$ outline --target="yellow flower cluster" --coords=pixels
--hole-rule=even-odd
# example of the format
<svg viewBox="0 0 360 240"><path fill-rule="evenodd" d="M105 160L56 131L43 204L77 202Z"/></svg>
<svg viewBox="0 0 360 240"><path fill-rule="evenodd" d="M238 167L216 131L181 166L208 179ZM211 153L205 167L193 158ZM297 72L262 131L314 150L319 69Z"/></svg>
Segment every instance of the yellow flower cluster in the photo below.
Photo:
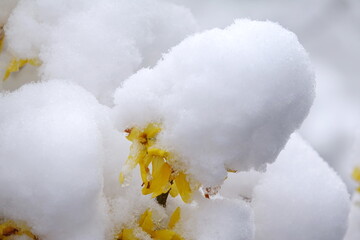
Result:
<svg viewBox="0 0 360 240"><path fill-rule="evenodd" d="M173 230L173 229L179 220L181 212L179 206L173 213L170 218L170 219L166 229L160 226L156 226L152 217L152 211L148 209L142 214L138 222L139 225L142 230L151 236L152 239L159 240L184 240L181 236ZM134 233L134 229L128 228L124 228L115 238L115 240L138 240Z"/></svg>
<svg viewBox="0 0 360 240"><path fill-rule="evenodd" d="M360 184L360 167L356 167L353 172L352 175L353 179L359 183ZM360 186L357 188L357 192L359 192L360 194Z"/></svg>
<svg viewBox="0 0 360 240"><path fill-rule="evenodd" d="M14 236L26 236L29 238L35 240L37 240L40 239L31 232L29 227L28 227L24 224L19 224L12 221L7 221L0 224L0 240L7 240L14 239Z"/></svg>
<svg viewBox="0 0 360 240"><path fill-rule="evenodd" d="M143 130L136 127L125 130L128 134L127 139L132 142L130 153L126 165L132 169L139 165L143 186L142 192L144 195L151 194L153 198L165 193L169 192L172 197L179 195L185 203L191 202L192 190L189 182L185 173L174 169L171 164L174 162L172 154L164 150L155 147L157 135L160 133L161 129L158 124L151 123ZM123 172L122 172L119 179L121 183L125 183L125 177ZM151 165L151 171L150 168L150 163Z"/></svg>

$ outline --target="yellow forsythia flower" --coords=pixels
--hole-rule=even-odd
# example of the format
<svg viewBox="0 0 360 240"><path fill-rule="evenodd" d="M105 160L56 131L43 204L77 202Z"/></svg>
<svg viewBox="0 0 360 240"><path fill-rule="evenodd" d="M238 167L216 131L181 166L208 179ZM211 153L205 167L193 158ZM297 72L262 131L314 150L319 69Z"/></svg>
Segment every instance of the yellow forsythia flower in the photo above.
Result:
<svg viewBox="0 0 360 240"><path fill-rule="evenodd" d="M1 54L3 47L5 35L2 25L0 28L0 54Z"/></svg>
<svg viewBox="0 0 360 240"><path fill-rule="evenodd" d="M0 224L0 239L3 240L7 240L14 239L14 236L26 236L34 240L38 240L38 237L34 235L31 231L29 227L28 227L24 224L16 223L12 221L7 221Z"/></svg>
<svg viewBox="0 0 360 240"><path fill-rule="evenodd" d="M173 230L180 218L181 212L180 208L177 208L173 213L170 218L169 223L167 229L160 226L156 226L152 217L152 211L148 208L140 217L138 223L140 228L145 232L150 235L152 239L159 240L184 240L180 235ZM125 228L114 238L117 240L139 240L134 233L134 229Z"/></svg>
<svg viewBox="0 0 360 240"><path fill-rule="evenodd" d="M23 67L27 64L29 64L37 67L41 65L41 61L40 60L36 58L30 59L21 59L13 58L10 62L7 68L3 78L4 81L9 77L11 73L16 72L17 72Z"/></svg>
<svg viewBox="0 0 360 240"><path fill-rule="evenodd" d="M131 141L132 143L129 156L125 166L126 169L132 169L139 165L141 177L143 182L143 187L142 192L144 195L151 194L153 198L170 191L170 195L173 197L180 195L183 201L187 203L191 202L192 190L186 174L182 172L175 171L169 162L173 162L171 154L165 150L154 147L156 143L156 138L161 130L159 124L151 123L143 130L136 127L125 130L128 134L127 139ZM121 172L119 178L120 183L125 183L125 176L124 172Z"/></svg>
<svg viewBox="0 0 360 240"><path fill-rule="evenodd" d="M359 167L355 167L355 169L353 171L352 175L353 179L359 183L360 185L360 169ZM358 186L357 191L360 192L360 187L359 188Z"/></svg>

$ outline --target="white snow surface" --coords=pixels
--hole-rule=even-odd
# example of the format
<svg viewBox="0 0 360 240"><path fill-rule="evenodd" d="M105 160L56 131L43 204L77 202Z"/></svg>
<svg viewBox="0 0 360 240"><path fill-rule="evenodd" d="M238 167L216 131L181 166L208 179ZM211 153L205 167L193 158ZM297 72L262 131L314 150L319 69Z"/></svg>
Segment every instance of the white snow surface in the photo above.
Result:
<svg viewBox="0 0 360 240"><path fill-rule="evenodd" d="M251 201L253 194L254 189L257 185L263 174L263 172L252 170L242 172L234 173L229 173L227 178L224 182L220 189L219 194L224 197L231 199L243 199L249 201Z"/></svg>
<svg viewBox="0 0 360 240"><path fill-rule="evenodd" d="M280 153L290 136L301 124L308 113L314 98L314 73L307 54L295 35L277 23L241 20L224 29L214 29L193 35L199 28L190 10L165 0L58 0L0 0L0 26L5 25L5 41L4 50L0 57L0 78L12 58L40 58L44 64L38 68L27 65L0 85L0 218L25 222L40 239L57 240L100 240L111 239L124 228L134 228L139 239L147 240L151 237L138 227L138 218L147 208L153 211L155 223L166 222L176 207L181 206L181 218L174 230L188 240L213 240L217 239L238 240L342 240L345 234L350 203L344 184L330 167L297 134L293 134L285 149ZM167 208L162 208L148 195L141 195L141 178L137 169L128 186L120 186L118 179L119 173L129 153L130 142L125 139L124 129L135 126L144 127L151 122L159 122L162 126L158 146L174 153L179 164L175 166L205 186L222 187L218 195L210 199L204 199L200 191L195 191L192 204L182 203L180 197L168 199ZM335 84L322 84L316 109L302 132L324 157L330 146L337 157L329 163L346 176L358 162L359 148L354 144L353 155L340 162L344 155L337 141L341 136L348 143L352 139L355 120L354 106L343 96L336 98L342 90ZM359 196L354 194L349 227L345 240L359 240ZM229 175L227 181L227 170L236 170L241 172ZM332 74L318 75L326 81ZM331 120L323 124L324 114ZM337 119L338 112L345 113Z"/></svg>
<svg viewBox="0 0 360 240"><path fill-rule="evenodd" d="M106 121L107 110L98 104L96 99L89 93L80 87L60 81L52 81L48 83L30 84L25 86L13 93L3 94L0 98L0 157L1 161L0 170L0 217L7 219L25 221L41 239L71 239L78 240L91 239L98 240L105 238L106 214L105 201L102 196L102 159L105 153L102 144L101 123Z"/></svg>
<svg viewBox="0 0 360 240"><path fill-rule="evenodd" d="M312 103L314 95L314 75L307 55L294 34L274 23L245 20L237 20L234 24L224 29L214 29L189 37L173 49L152 69L143 69L131 77L116 91L115 98L116 107L115 112L119 130L134 126L145 127L148 122L161 122L163 130L159 140L163 147L180 156L192 176L203 184L208 186L221 185L227 174L226 169L239 170L247 170L254 167L259 168L265 163L273 161L285 144L289 136L301 123L307 114Z"/></svg>
<svg viewBox="0 0 360 240"><path fill-rule="evenodd" d="M346 187L337 174L318 155L299 135L294 134L275 162L267 166L267 170L254 190L254 198L252 203L256 229L255 236L255 240L307 240L311 239L322 240L342 240L346 230L350 203Z"/></svg>
<svg viewBox="0 0 360 240"><path fill-rule="evenodd" d="M254 226L252 209L248 204L240 200L218 199L213 200L203 199L197 206L188 208L183 208L182 214L182 218L187 220L180 223L182 224L181 228L183 232L183 236L191 240L213 240L217 239L236 240L252 240L254 235Z"/></svg>
<svg viewBox="0 0 360 240"><path fill-rule="evenodd" d="M349 216L349 226L345 237L344 240L356 240L360 239L360 227L359 229L360 223L360 196L358 192L353 195L351 208Z"/></svg>
<svg viewBox="0 0 360 240"><path fill-rule="evenodd" d="M22 58L32 58L39 57L44 62L41 71L42 80L57 79L64 79L75 82L92 92L101 102L111 105L113 91L120 85L121 81L128 77L141 67L152 65L160 58L162 53L179 42L198 28L190 12L186 8L159 0L118 0L90 1L80 0L76 1L68 0L53 1L45 0L22 0L14 10L6 25L6 34L9 48L15 57Z"/></svg>

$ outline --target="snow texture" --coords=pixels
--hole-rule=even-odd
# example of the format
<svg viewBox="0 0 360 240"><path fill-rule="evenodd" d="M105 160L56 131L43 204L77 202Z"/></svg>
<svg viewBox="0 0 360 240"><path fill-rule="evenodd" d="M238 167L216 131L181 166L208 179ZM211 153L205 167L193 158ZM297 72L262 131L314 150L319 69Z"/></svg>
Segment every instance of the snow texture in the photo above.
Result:
<svg viewBox="0 0 360 240"><path fill-rule="evenodd" d="M252 199L253 195L253 191L256 185L257 185L263 174L264 173L260 172L254 170L250 170L250 171L234 173L229 173L227 178L224 182L220 189L219 194L224 197L231 199L243 199L249 201Z"/></svg>
<svg viewBox="0 0 360 240"><path fill-rule="evenodd" d="M360 223L360 197L359 193L355 193L353 197L352 202L351 208L349 216L349 226L345 237L344 240L356 240L360 239L360 227L359 229Z"/></svg>
<svg viewBox="0 0 360 240"><path fill-rule="evenodd" d="M90 93L75 85L57 81L46 83L26 85L14 93L2 95L0 99L0 158L2 162L0 166L0 217L7 219L25 221L41 239L72 239L77 240L92 239L96 240L104 239L105 225L105 201L102 196L102 160L104 153L102 146L102 139L100 121L106 113L106 109L98 104L96 100Z"/></svg>
<svg viewBox="0 0 360 240"><path fill-rule="evenodd" d="M44 80L55 79L64 79L75 82L92 92L98 99L107 104L112 103L112 93L124 79L128 77L141 67L152 65L171 47L196 30L196 24L190 12L185 8L164 1L140 0L130 1L126 0L80 1L63 0L59 1L37 0L23 0L16 7L6 26L6 32L10 49L17 58L30 58L39 57L44 62L41 71Z"/></svg>
<svg viewBox="0 0 360 240"><path fill-rule="evenodd" d="M247 170L261 167L264 163L271 162L275 159L290 135L301 123L307 114L312 103L314 95L314 75L307 55L294 34L274 23L245 20L237 20L234 24L224 29L215 29L191 36L175 47L152 69L143 69L128 79L116 92L115 97L117 121L120 130L136 125L142 127L151 122L162 122L163 130L159 140L164 148L180 156L192 176L206 186L221 185L227 174L226 169L239 170Z"/></svg>
<svg viewBox="0 0 360 240"><path fill-rule="evenodd" d="M252 203L256 228L255 236L255 240L307 240L311 239L322 240L342 240L344 236L347 226L347 219L349 211L349 196L347 192L346 187L339 177L318 155L314 150L297 135L294 134L285 148L280 154L276 162L268 166L266 172L260 181L259 185L254 189L254 198Z"/></svg>
<svg viewBox="0 0 360 240"><path fill-rule="evenodd" d="M182 230L187 239L195 240L213 240L217 239L236 240L253 240L254 230L253 217L251 207L246 203L240 200L235 200L221 199L211 200L203 199L198 206L186 209L183 212L182 218L187 220L182 223Z"/></svg>

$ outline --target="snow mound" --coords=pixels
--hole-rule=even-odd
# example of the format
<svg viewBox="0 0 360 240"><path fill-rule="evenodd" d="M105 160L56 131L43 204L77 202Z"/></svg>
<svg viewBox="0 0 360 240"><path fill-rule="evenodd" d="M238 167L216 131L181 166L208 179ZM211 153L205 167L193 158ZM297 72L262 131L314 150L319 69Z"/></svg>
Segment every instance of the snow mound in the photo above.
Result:
<svg viewBox="0 0 360 240"><path fill-rule="evenodd" d="M360 228L359 230L360 222L360 195L357 193L355 193L352 199L351 210L350 209L349 220L349 226L345 237L344 240L356 240L360 239Z"/></svg>
<svg viewBox="0 0 360 240"><path fill-rule="evenodd" d="M115 93L115 113L119 130L134 126L144 127L150 122L161 122L163 129L159 141L165 149L179 155L191 175L203 184L209 186L220 185L227 175L226 170L247 170L261 167L264 163L273 162L293 131L298 128L308 112L314 98L314 75L307 55L294 34L274 23L245 20L237 20L234 24L222 30L214 29L189 37L164 56L153 69L143 69L131 77Z"/></svg>
<svg viewBox="0 0 360 240"><path fill-rule="evenodd" d="M206 240L224 239L229 240L252 240L254 233L253 214L250 206L244 202L239 200L218 199L214 200L210 200L204 199L198 206L190 208L184 210L183 218L188 220L183 222L182 230L187 239Z"/></svg>
<svg viewBox="0 0 360 240"><path fill-rule="evenodd" d="M254 190L253 208L256 228L255 240L307 240L311 239L322 240L342 240L344 236L347 226L347 218L349 211L349 196L347 192L346 187L337 174L331 169L327 163L322 160L314 150L297 135L293 135L291 139L279 156L275 163L269 165L259 184Z"/></svg>
<svg viewBox="0 0 360 240"><path fill-rule="evenodd" d="M2 162L0 168L0 217L16 221L25 221L41 239L89 239L98 240L104 238L105 224L105 201L102 196L102 159L104 155L100 126L101 116L106 115L106 111L90 93L75 85L57 81L53 81L46 83L26 85L17 91L10 94L5 94L0 97L0 158Z"/></svg>

